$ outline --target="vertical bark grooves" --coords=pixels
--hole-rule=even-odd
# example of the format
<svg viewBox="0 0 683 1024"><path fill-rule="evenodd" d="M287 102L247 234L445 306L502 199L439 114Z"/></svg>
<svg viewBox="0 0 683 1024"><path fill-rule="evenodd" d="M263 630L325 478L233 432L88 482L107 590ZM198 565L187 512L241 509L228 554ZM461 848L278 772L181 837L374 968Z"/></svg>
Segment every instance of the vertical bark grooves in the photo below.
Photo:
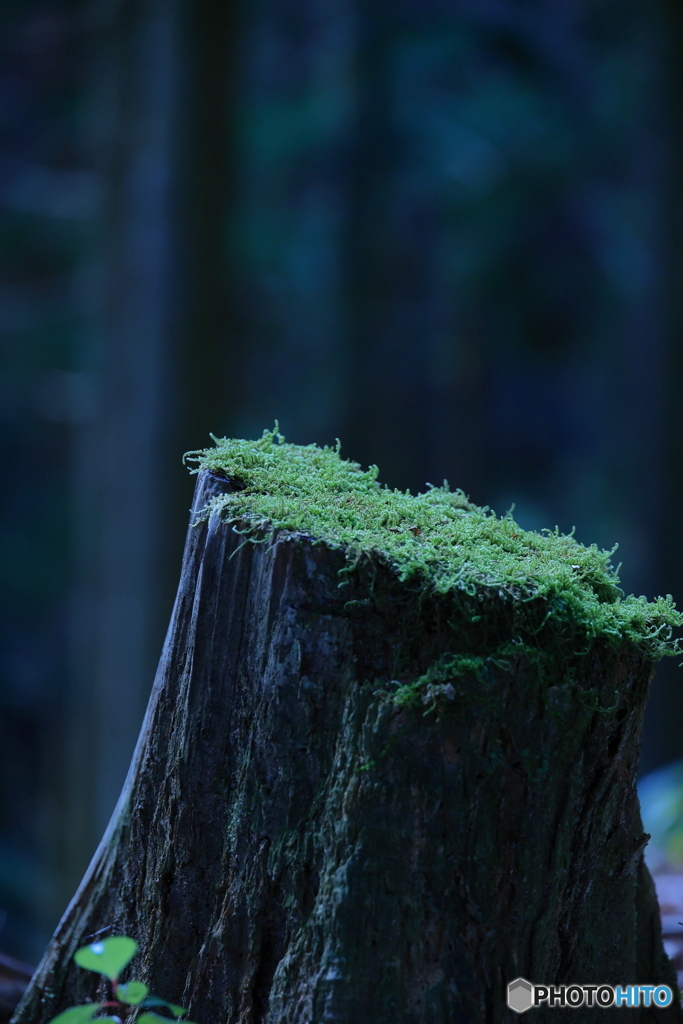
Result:
<svg viewBox="0 0 683 1024"><path fill-rule="evenodd" d="M536 983L673 983L676 979L662 950L655 894L642 858L643 840L634 781L651 665L632 649L596 645L580 677L544 678L533 659L521 654L504 664L489 660L483 673L458 677L430 714L395 706L393 678L414 678L426 670L438 640L445 651L454 641L443 616L442 636L415 634L405 647L405 615L396 612L403 585L382 572L373 598L355 576L348 587L338 588L343 552L290 533L253 545L215 516L188 532L180 586L147 715L123 794L106 835L17 1013L14 1024L43 1024L57 1011L96 994L96 981L71 964L73 951L101 927L136 937L142 949L133 969L155 992L187 1006L197 1024L444 1024L509 1020L505 986L519 974ZM203 473L198 480L195 509L230 483ZM659 1021L681 1021L678 1003L655 1014ZM572 1010L576 1021L593 1020L597 1010ZM625 1011L599 1011L600 1021Z"/></svg>

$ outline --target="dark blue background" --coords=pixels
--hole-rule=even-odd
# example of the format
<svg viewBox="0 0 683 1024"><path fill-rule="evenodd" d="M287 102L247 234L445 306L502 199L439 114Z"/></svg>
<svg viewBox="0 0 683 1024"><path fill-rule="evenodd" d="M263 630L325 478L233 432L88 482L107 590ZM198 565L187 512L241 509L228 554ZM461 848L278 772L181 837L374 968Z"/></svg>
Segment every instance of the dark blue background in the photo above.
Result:
<svg viewBox="0 0 683 1024"><path fill-rule="evenodd" d="M380 479L403 488L448 481L502 514L513 504L523 527L572 529L582 542L618 548L626 590L683 597L681 262L681 17L677 4L653 0L245 0L6 0L0 7L0 407L3 501L0 510L0 908L0 949L35 961L93 851L116 799L144 709L174 593L193 483L180 464L181 452L209 444L209 431L256 437L277 418L287 439L300 443L341 441L346 456L380 466ZM670 663L654 684L642 768L653 768L683 754L681 684Z"/></svg>

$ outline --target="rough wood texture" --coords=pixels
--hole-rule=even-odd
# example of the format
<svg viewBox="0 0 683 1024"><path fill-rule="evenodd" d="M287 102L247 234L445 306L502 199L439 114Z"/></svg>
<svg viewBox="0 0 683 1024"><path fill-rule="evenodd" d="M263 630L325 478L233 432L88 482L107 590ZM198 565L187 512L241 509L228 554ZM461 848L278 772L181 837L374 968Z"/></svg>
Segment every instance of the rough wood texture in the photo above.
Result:
<svg viewBox="0 0 683 1024"><path fill-rule="evenodd" d="M452 640L447 621L421 635L419 604L388 576L371 601L358 576L342 591L337 587L344 554L300 536L284 535L254 546L216 518L189 531L178 597L137 752L114 819L14 1019L15 1024L43 1024L58 1010L96 995L94 977L76 969L70 959L85 937L105 927L135 937L142 947L135 972L159 994L184 1004L198 1024L496 1024L513 1016L505 1007L506 984L520 974L537 983L672 983L675 976L662 950L655 894L642 857L644 843L634 783L641 722L652 666L632 650L597 646L585 663L586 678L544 680L524 656L506 664L489 663L483 677L464 676L442 694L432 714L395 707L393 677L417 677ZM680 1009L653 1011L572 1010L572 1021L650 1019L680 1022ZM195 508L228 484L204 472L198 483ZM534 1020L553 1020L554 1011L532 1010ZM412 631L407 665L406 630Z"/></svg>

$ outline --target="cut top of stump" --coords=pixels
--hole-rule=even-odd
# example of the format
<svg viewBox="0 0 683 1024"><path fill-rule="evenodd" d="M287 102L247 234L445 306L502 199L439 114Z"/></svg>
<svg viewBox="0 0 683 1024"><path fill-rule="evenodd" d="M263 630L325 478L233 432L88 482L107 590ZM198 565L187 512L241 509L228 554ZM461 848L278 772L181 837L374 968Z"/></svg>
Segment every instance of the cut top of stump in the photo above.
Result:
<svg viewBox="0 0 683 1024"><path fill-rule="evenodd" d="M582 544L555 529L538 532L522 529L509 512L500 518L487 507L474 506L461 490L427 484L428 491L415 495L380 485L376 465L366 469L340 457L340 447L302 446L286 443L276 427L255 441L214 438L215 447L186 454L196 473L205 470L230 481L230 491L212 498L206 508L197 510L199 522L215 514L244 535L244 543L268 541L276 532L303 535L344 552L345 566L340 573L340 588L360 574L373 592L382 573L403 584L422 602L444 598L459 611L454 628L467 627L468 641L462 648L476 654L482 635L488 652L498 646L571 646L575 654L599 641L631 644L652 660L681 652L672 631L683 623L670 595L653 600L623 594L610 552Z"/></svg>

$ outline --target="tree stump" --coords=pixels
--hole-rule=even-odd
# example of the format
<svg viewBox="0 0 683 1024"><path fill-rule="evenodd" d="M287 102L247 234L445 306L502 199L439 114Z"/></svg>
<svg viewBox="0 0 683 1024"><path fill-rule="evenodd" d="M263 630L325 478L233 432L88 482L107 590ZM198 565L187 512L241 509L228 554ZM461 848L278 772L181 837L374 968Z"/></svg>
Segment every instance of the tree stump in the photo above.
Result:
<svg viewBox="0 0 683 1024"><path fill-rule="evenodd" d="M670 984L677 999L665 1010L574 1010L572 1020L681 1020L674 972L663 951L655 892L642 856L645 844L635 787L640 732L654 655L627 636L573 634L558 640L557 615L574 615L548 597L478 579L439 593L419 575L402 578L392 561L296 530L233 519L218 507L189 529L179 590L146 718L125 787L110 826L13 1020L17 1024L43 1024L67 1006L97 997L97 981L72 964L73 952L101 929L132 936L141 944L134 972L157 993L185 1006L197 1024L495 1024L515 1018L506 1005L507 984L520 975L537 984ZM248 493L249 485L214 468L199 475L194 508L203 509L212 496ZM407 522L385 529L406 532L405 543L417 545L424 528ZM555 1011L537 1008L531 1017L552 1020ZM654 612L645 633L664 629ZM522 535L509 519L510 546Z"/></svg>

